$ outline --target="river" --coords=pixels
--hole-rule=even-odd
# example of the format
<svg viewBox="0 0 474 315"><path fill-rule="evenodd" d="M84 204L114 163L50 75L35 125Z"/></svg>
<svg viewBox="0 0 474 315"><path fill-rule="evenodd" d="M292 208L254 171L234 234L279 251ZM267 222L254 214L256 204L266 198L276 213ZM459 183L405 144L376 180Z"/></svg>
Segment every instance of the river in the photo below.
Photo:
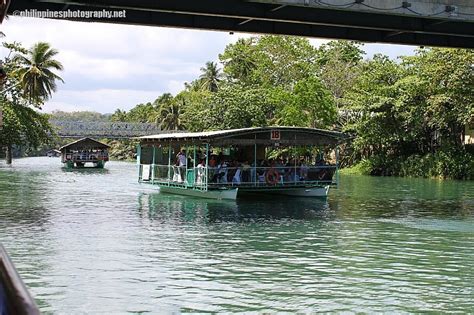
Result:
<svg viewBox="0 0 474 315"><path fill-rule="evenodd" d="M14 161L12 168L0 161L0 241L7 249L20 274L44 314L223 312L416 312L474 312L474 182L352 176L340 176L340 188L332 190L327 200L276 197L227 201L216 201L161 194L155 188L137 183L135 163L109 162L104 170L64 170L58 158L26 158Z"/></svg>

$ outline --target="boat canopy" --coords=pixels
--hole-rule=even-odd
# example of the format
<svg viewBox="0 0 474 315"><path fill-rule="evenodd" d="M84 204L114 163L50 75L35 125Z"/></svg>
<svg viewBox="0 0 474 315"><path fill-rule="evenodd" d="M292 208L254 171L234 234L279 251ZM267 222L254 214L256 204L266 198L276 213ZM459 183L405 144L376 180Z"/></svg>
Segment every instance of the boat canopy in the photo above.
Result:
<svg viewBox="0 0 474 315"><path fill-rule="evenodd" d="M345 134L340 132L313 128L273 126L271 127L257 127L225 130L189 133L185 132L164 133L155 135L139 137L140 141L142 145L155 145L177 143L186 143L190 144L205 143L216 146L238 145L243 146L256 144L261 145L272 146L276 144L284 146L313 145L335 145L348 138Z"/></svg>
<svg viewBox="0 0 474 315"><path fill-rule="evenodd" d="M63 152L66 150L87 150L96 149L100 150L107 149L111 146L108 145L93 139L89 138L83 138L68 144L60 148L60 151Z"/></svg>

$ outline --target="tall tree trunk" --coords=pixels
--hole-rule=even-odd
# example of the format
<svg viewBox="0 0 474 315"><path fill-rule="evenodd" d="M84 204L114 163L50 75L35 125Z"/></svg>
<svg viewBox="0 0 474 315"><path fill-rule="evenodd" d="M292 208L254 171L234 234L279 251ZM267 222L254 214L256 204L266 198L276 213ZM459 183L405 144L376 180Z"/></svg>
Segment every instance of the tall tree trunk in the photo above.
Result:
<svg viewBox="0 0 474 315"><path fill-rule="evenodd" d="M8 144L6 148L6 164L12 164L12 145L10 144Z"/></svg>

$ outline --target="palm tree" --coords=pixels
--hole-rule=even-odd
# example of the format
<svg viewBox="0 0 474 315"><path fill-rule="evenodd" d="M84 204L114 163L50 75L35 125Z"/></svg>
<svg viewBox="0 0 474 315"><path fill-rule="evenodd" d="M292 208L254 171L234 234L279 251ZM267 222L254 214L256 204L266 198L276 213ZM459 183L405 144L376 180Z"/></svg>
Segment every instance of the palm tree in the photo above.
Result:
<svg viewBox="0 0 474 315"><path fill-rule="evenodd" d="M249 82L251 79L251 74L257 67L256 54L255 39L252 38L246 39L241 38L234 44L232 50L229 45L229 48L220 57L225 69L227 69L228 73L226 72L230 79L243 82Z"/></svg>
<svg viewBox="0 0 474 315"><path fill-rule="evenodd" d="M52 93L56 91L56 80L63 82L62 78L55 74L52 70L63 70L62 64L53 58L58 52L50 47L49 43L39 42L27 51L23 49L17 49L18 53L12 58L16 69L12 71L12 75L18 82L9 88L21 87L22 92L27 99L34 105L38 107L51 97ZM8 144L6 148L6 156L7 164L11 164L12 158L12 145ZM1 93L5 93L4 89Z"/></svg>
<svg viewBox="0 0 474 315"><path fill-rule="evenodd" d="M208 90L212 92L216 92L218 89L219 84L222 79L222 74L217 66L217 63L208 61L205 66L200 69L202 73L199 78L201 85L202 88Z"/></svg>
<svg viewBox="0 0 474 315"><path fill-rule="evenodd" d="M185 126L182 118L183 113L185 105L185 100L181 97L176 97L173 101L168 103L164 103L160 109L156 121L160 126L161 130L183 130Z"/></svg>
<svg viewBox="0 0 474 315"><path fill-rule="evenodd" d="M173 102L174 97L173 96L171 93L165 93L160 96L153 102L153 106L157 109L159 110L162 107Z"/></svg>
<svg viewBox="0 0 474 315"><path fill-rule="evenodd" d="M56 91L57 89L56 81L64 82L63 79L53 72L53 70L63 70L62 63L52 58L59 53L47 43L43 42L38 42L29 50L27 55L17 54L15 55L14 59L20 66L15 72L19 79L22 88L27 98L34 103L38 105L43 103L51 97L52 93Z"/></svg>

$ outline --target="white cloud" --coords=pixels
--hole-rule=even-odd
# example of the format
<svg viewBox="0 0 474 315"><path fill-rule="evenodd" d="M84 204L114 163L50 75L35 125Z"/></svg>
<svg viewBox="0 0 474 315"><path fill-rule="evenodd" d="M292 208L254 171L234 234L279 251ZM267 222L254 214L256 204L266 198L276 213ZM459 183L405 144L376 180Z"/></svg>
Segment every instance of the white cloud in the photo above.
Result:
<svg viewBox="0 0 474 315"><path fill-rule="evenodd" d="M75 90L60 90L54 95L51 101L46 104L43 108L46 112L50 112L54 110L74 111L83 110L90 110L102 113L112 113L118 108L128 110L137 104L141 103L152 102L160 95L164 92L160 91L154 91L132 90L96 89L98 90L73 91Z"/></svg>
<svg viewBox="0 0 474 315"><path fill-rule="evenodd" d="M197 77L206 61L216 61L227 45L236 41L241 37L250 37L252 34L230 34L226 32L218 32L98 23L84 23L67 21L11 17L2 24L2 30L7 36L6 41L19 41L27 48L39 41L46 41L59 51L57 59L63 63L65 70L60 74L65 80L65 84L59 84L58 91L50 102L44 106L45 110L61 109L70 111L77 110L96 110L103 113L112 112L117 108L128 109L141 102L153 101L163 92L178 93L183 87L184 82L189 82ZM382 52L393 58L401 54L410 54L412 47L395 45L368 44L364 46L369 58L376 52ZM316 46L329 41L324 39L310 39L311 43ZM0 48L0 56L4 56L7 50Z"/></svg>
<svg viewBox="0 0 474 315"><path fill-rule="evenodd" d="M184 86L184 85L186 81L172 80L168 82L167 89L168 92L174 95L178 94L179 92L183 90Z"/></svg>

